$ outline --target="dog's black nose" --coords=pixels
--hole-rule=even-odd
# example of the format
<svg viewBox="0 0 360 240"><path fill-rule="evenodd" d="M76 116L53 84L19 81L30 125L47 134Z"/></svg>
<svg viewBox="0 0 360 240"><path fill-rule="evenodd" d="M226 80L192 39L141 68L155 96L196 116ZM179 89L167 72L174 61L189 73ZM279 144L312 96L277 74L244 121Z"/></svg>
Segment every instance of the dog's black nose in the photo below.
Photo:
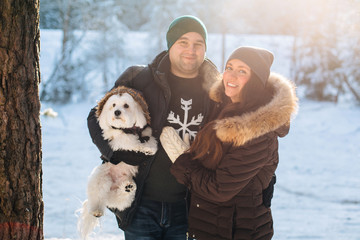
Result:
<svg viewBox="0 0 360 240"><path fill-rule="evenodd" d="M117 110L114 112L115 116L119 116L121 113L121 111L119 110Z"/></svg>

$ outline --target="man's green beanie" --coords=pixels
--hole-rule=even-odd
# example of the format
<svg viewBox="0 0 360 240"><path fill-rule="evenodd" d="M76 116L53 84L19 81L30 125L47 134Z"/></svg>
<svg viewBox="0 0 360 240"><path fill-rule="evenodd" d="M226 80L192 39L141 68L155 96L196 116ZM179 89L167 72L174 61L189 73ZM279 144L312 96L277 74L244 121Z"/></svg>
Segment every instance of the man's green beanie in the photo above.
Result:
<svg viewBox="0 0 360 240"><path fill-rule="evenodd" d="M207 40L207 31L205 26L201 20L196 17L189 15L185 15L175 19L170 25L168 30L167 33L166 37L168 49L168 51L171 47L180 37L186 33L191 32L196 32L200 34L203 38L206 46Z"/></svg>

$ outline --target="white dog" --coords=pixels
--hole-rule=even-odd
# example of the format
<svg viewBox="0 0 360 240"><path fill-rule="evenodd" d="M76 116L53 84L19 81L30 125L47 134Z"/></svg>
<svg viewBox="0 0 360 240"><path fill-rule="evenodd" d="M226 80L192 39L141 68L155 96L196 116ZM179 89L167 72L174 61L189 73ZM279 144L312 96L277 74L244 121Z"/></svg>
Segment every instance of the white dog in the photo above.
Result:
<svg viewBox="0 0 360 240"><path fill-rule="evenodd" d="M157 141L152 135L152 130L149 126L150 122L150 117L147 104L140 94L136 92L132 89L121 86L106 94L100 101L98 105L96 115L103 133L104 139L109 141L110 146L113 151L120 150L124 150L138 152L148 155L154 155L157 150ZM134 199L136 191L136 185L134 178L138 171L138 167L121 162L116 165L107 162L93 169L89 178L87 190L88 200L85 201L81 210L81 215L78 222L78 229L82 237L86 239L89 234L98 224L98 218L103 215L106 207L121 210L130 207Z"/></svg>

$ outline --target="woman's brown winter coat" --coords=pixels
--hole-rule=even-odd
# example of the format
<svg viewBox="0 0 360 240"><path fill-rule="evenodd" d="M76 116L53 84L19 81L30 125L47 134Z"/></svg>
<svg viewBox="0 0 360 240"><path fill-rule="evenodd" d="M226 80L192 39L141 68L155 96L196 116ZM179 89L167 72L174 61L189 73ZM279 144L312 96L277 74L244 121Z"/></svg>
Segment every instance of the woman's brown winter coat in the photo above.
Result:
<svg viewBox="0 0 360 240"><path fill-rule="evenodd" d="M278 165L278 137L283 137L288 133L291 117L297 110L297 99L294 85L287 79L279 75L272 73L269 78L267 86L272 88L274 95L270 102L254 111L241 114L235 114L231 117L216 120L215 130L217 136L223 144L225 153L220 163L216 169L207 169L196 160L192 160L190 154L184 154L179 157L171 168L172 173L180 183L185 184L191 191L191 201L189 215L189 236L198 240L247 239L271 239L273 232L273 226L271 210L263 205L262 192L268 185ZM222 82L218 82L210 93L211 98L220 103L224 95L221 86Z"/></svg>

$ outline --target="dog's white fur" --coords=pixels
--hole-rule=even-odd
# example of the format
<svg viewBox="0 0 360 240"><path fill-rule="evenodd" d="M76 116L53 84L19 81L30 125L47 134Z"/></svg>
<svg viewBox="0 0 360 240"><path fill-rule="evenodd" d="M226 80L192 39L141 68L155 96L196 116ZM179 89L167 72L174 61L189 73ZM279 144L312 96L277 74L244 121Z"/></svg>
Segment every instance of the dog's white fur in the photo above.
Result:
<svg viewBox="0 0 360 240"><path fill-rule="evenodd" d="M88 199L83 204L78 224L78 230L84 240L98 224L98 218L103 215L106 207L121 210L130 207L135 196L136 190L136 185L133 178L138 173L138 167L129 165L123 162L116 165L108 162L94 168L89 178L87 190ZM151 128L147 126L147 121L142 108L128 93L122 93L121 95L115 94L109 97L104 105L98 118L99 124L103 132L104 139L109 140L109 144L113 151L122 150L141 152L147 155L154 155L157 150L157 142L153 136ZM145 128L142 132L142 137L149 137L148 141L141 143L138 135L126 133L120 129L129 129L134 127Z"/></svg>

